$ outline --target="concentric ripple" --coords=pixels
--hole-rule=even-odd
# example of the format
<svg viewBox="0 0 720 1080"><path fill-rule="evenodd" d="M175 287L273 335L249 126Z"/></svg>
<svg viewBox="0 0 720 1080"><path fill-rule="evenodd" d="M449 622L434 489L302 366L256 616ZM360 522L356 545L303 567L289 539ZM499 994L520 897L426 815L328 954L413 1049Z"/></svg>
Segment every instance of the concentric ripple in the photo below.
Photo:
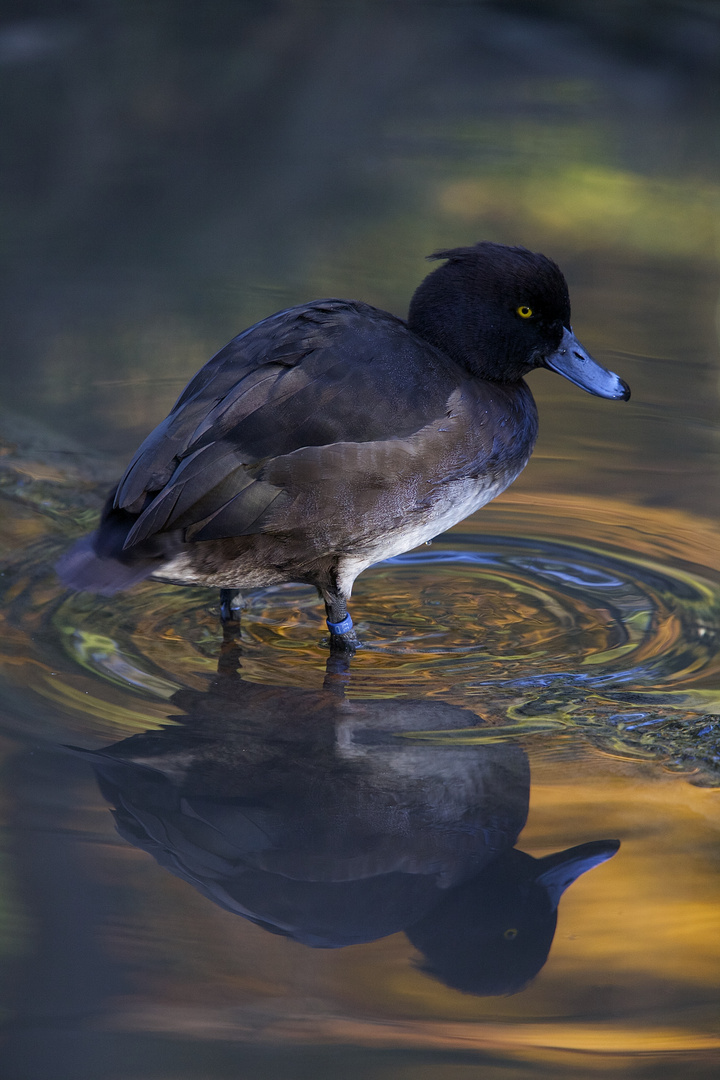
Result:
<svg viewBox="0 0 720 1080"><path fill-rule="evenodd" d="M718 526L679 512L634 507L612 499L511 493L433 544L370 569L357 580L351 609L364 646L353 660L346 693L360 697L433 697L472 708L486 723L482 731L424 734L442 741L553 732L562 737L579 731L607 752L651 757L695 772L695 782L715 782L720 773L720 680L720 576L716 569L720 538ZM80 530L87 529L102 495L96 485L52 473L6 454L0 493L4 509L0 577L0 668L5 676L9 714L19 718L24 730L51 734L81 731L85 738L111 738L166 722L179 711L173 700L179 688L203 689L217 669L222 640L216 592L147 583L111 599L65 592L51 569L58 554ZM273 685L319 687L328 654L322 606L312 588L289 585L247 594L242 613L242 675L247 679Z"/></svg>
<svg viewBox="0 0 720 1080"><path fill-rule="evenodd" d="M432 695L473 708L489 725L486 731L434 735L441 741L538 732L579 730L609 752L655 757L698 771L697 782L714 782L720 771L716 716L720 711L720 587L713 574L661 563L636 552L609 550L585 543L466 532L446 535L440 542L378 565L358 579L352 610L364 646L354 659L348 693L364 697ZM48 542L44 540L13 561L12 573L6 574L4 668L25 700L24 717L34 714L30 699L51 699L76 726L102 737L166 722L173 714L173 696L180 687L202 688L216 670L222 640L215 593L148 583L114 599L64 593L49 568ZM242 612L242 676L274 685L318 686L328 652L321 606L312 588L285 586L249 593Z"/></svg>
<svg viewBox="0 0 720 1080"><path fill-rule="evenodd" d="M594 689L625 686L656 688L703 681L717 670L720 591L712 581L644 561L542 540L455 535L450 543L398 557L368 571L358 582L352 610L364 646L352 666L367 679L373 671L402 670L403 690L419 690L443 680L463 691L491 683L524 687L567 679ZM171 686L214 667L220 633L215 595L205 590L149 584L110 602L84 596L66 596L55 609L54 621L75 661L105 678L162 696ZM324 661L322 608L313 589L290 585L253 592L245 598L241 626L246 664L266 660L291 681L307 662L314 670Z"/></svg>

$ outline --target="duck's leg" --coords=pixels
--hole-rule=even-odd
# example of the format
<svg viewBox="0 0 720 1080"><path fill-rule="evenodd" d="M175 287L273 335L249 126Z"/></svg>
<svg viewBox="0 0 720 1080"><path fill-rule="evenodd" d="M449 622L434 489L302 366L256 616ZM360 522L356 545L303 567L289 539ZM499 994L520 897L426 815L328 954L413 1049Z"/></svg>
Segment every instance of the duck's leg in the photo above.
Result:
<svg viewBox="0 0 720 1080"><path fill-rule="evenodd" d="M335 587L329 588L325 587L320 590L325 603L327 625L330 631L330 647L332 652L346 652L352 654L360 644L353 625L352 619L347 610L347 600L339 588Z"/></svg>
<svg viewBox="0 0 720 1080"><path fill-rule="evenodd" d="M240 590L236 589L220 589L220 612L221 620L224 624L230 622L239 622L239 614L240 604L237 602L240 597Z"/></svg>

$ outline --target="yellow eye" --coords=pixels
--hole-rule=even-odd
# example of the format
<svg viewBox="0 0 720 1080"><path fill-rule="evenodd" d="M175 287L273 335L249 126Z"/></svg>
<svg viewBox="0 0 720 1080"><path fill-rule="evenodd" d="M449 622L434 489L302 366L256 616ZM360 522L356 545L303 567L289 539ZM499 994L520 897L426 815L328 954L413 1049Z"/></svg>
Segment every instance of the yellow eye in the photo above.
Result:
<svg viewBox="0 0 720 1080"><path fill-rule="evenodd" d="M518 931L516 928L508 928L504 933L504 938L508 940L512 940L517 937Z"/></svg>
<svg viewBox="0 0 720 1080"><path fill-rule="evenodd" d="M525 305L522 305L516 309L517 314L522 318L527 319L529 318L534 314L531 308Z"/></svg>

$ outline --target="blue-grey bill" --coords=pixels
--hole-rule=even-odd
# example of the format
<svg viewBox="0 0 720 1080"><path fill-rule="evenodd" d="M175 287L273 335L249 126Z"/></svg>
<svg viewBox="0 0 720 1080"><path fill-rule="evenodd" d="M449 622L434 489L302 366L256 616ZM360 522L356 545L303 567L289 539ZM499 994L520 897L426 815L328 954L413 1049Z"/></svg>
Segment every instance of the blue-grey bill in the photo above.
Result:
<svg viewBox="0 0 720 1080"><path fill-rule="evenodd" d="M602 367L591 357L578 341L570 329L565 328L560 345L557 350L544 360L545 366L563 376L579 387L594 395L610 399L628 400L630 396L630 389L627 383L616 374Z"/></svg>

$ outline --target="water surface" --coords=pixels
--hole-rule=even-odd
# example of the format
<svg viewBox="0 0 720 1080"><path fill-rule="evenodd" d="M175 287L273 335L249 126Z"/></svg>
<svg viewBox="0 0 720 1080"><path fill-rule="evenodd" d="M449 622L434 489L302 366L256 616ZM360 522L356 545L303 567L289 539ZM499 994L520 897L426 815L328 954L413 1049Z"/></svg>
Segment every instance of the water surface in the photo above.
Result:
<svg viewBox="0 0 720 1080"><path fill-rule="evenodd" d="M0 476L0 751L3 757L5 838L0 913L7 1076L21 1079L311 1076L378 1078L611 1074L630 1077L715 1076L719 1058L720 517L717 477L717 15L704 5L670 5L652 18L558 5L378 5L218 5L202 21L190 5L87 11L0 24L0 79L8 93L3 263L6 273ZM51 571L55 557L93 521L111 480L200 363L252 320L313 296L353 296L402 314L430 251L483 237L545 250L567 270L578 338L633 386L629 404L595 400L546 371L530 376L542 423L529 469L503 497L432 544L368 571L357 582L352 611L365 644L347 672L328 662L322 614L312 590L292 585L246 596L240 635L223 640L214 594L148 583L112 600L66 593Z"/></svg>

